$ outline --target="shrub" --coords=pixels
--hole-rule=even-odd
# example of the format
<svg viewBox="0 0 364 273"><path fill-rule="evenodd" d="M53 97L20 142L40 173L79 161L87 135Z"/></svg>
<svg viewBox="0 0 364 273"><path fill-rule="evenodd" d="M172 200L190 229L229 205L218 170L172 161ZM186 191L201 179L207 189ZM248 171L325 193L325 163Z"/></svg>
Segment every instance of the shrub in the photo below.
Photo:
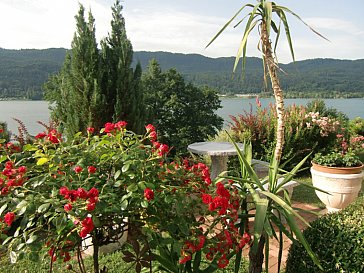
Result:
<svg viewBox="0 0 364 273"><path fill-rule="evenodd" d="M360 197L357 201L340 212L326 215L318 219L311 223L311 227L307 228L303 233L313 250L318 256L323 267L326 273L337 272L355 273L364 272L364 197ZM320 271L313 263L310 258L304 250L303 246L298 244L293 244L289 251L286 269L286 273L315 273Z"/></svg>
<svg viewBox="0 0 364 273"><path fill-rule="evenodd" d="M286 108L285 113L285 141L283 149L283 153L282 162L286 161L285 166L286 169L291 169L295 166L309 153L325 152L329 148L338 145L337 134L342 133L342 128L341 120L345 120L341 116L334 111L327 111L330 115L325 116L318 112L312 112L307 109L316 109L316 108L292 105ZM253 157L260 160L269 161L273 153L276 139L275 137L276 117L274 106L272 104L267 108L262 108L258 99L257 102L257 110L255 114L251 107L250 111L244 111L244 113L236 117L232 117L230 129L233 134L234 140L241 142L245 140L251 140L253 147ZM311 160L307 160L306 166L309 166ZM324 109L322 104L319 109Z"/></svg>

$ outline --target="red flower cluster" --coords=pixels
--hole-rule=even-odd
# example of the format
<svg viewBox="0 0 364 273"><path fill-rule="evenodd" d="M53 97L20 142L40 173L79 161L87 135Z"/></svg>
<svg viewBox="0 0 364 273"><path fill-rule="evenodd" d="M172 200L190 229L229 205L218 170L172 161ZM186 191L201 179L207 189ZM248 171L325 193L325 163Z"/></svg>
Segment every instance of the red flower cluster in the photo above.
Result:
<svg viewBox="0 0 364 273"><path fill-rule="evenodd" d="M4 218L4 222L10 227L13 222L15 219L15 214L13 212L9 212L5 214Z"/></svg>
<svg viewBox="0 0 364 273"><path fill-rule="evenodd" d="M85 238L88 234L92 232L94 228L94 224L91 217L86 217L81 223L82 227L80 233L79 232L80 237Z"/></svg>
<svg viewBox="0 0 364 273"><path fill-rule="evenodd" d="M21 147L20 146L15 144L11 142L9 142L5 144L5 148L8 153L14 153L19 152L21 151ZM0 147L2 147L2 145L0 142Z"/></svg>
<svg viewBox="0 0 364 273"><path fill-rule="evenodd" d="M40 133L35 136L36 139L42 139L46 138L49 141L54 144L58 144L61 140L61 134L57 132L57 131L53 129L54 130L50 130L48 134L44 133L45 132Z"/></svg>
<svg viewBox="0 0 364 273"><path fill-rule="evenodd" d="M194 243L190 241L185 242L185 243L182 249L181 250L181 254L182 258L179 261L180 264L183 264L192 259L192 254L202 249L205 243L206 239L204 235L199 235L198 238L198 242Z"/></svg>
<svg viewBox="0 0 364 273"><path fill-rule="evenodd" d="M27 170L25 166L20 166L19 168L15 168L14 164L12 161L8 161L5 163L5 167L1 173L5 178L5 179L0 176L0 186L1 192L0 190L0 195L3 195L7 194L12 187L22 186L23 184L27 179L25 176L25 174Z"/></svg>
<svg viewBox="0 0 364 273"><path fill-rule="evenodd" d="M149 188L146 188L144 191L144 195L145 199L149 201L154 199L154 191Z"/></svg>
<svg viewBox="0 0 364 273"><path fill-rule="evenodd" d="M184 162L184 166L187 171L192 171L196 176L200 176L204 180L207 185L211 185L211 181L209 169L206 165L202 163L198 163L193 165L190 167L188 161L185 160Z"/></svg>
<svg viewBox="0 0 364 273"><path fill-rule="evenodd" d="M95 209L99 194L98 190L96 188L92 188L88 191L82 188L78 188L77 190L70 190L66 187L64 186L60 188L59 192L64 198L70 200L68 201L75 202L77 199L81 198L80 199L86 200L87 206L86 204L86 208L89 212ZM66 204L64 207L65 211L69 211L72 210L72 204Z"/></svg>
<svg viewBox="0 0 364 273"><path fill-rule="evenodd" d="M121 131L121 130L126 128L127 124L128 123L124 121L120 121L116 123L115 124L110 122L106 123L104 126L104 132L107 133L112 133L116 131Z"/></svg>

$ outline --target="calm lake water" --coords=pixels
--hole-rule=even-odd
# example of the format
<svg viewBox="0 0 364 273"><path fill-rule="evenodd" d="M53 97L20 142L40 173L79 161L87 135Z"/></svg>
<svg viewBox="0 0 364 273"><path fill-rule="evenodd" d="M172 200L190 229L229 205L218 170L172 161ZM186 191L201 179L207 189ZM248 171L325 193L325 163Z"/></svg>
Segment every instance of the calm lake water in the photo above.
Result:
<svg viewBox="0 0 364 273"><path fill-rule="evenodd" d="M49 117L48 103L44 101L0 101L0 121L4 121L8 123L8 127L13 133L17 133L17 122L12 119L16 118L22 121L26 126L30 134L34 135L44 130L44 127L37 123L37 121L48 123ZM229 115L237 116L245 111L250 111L250 107L255 111L255 98L250 99L242 98L221 98L223 108L218 110L217 114L224 118L226 126L231 119L230 119ZM335 108L345 113L351 119L357 117L364 118L364 99L324 99L325 103L329 107ZM305 105L312 100L310 99L285 99L285 106L294 104L299 105ZM274 99L260 99L263 107L267 107L269 103L273 103Z"/></svg>

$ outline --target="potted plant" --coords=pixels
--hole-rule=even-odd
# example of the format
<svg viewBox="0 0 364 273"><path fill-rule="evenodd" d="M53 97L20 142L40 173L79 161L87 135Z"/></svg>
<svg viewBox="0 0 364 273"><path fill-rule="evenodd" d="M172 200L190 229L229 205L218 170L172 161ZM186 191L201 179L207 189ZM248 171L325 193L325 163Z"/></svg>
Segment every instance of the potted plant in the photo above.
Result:
<svg viewBox="0 0 364 273"><path fill-rule="evenodd" d="M363 165L358 156L355 155L350 149L345 152L341 152L333 151L327 154L317 153L312 161L312 166L311 171L313 186L317 188L316 194L319 198L326 206L329 213L338 211L344 208L356 199L361 188L364 172L362 171Z"/></svg>

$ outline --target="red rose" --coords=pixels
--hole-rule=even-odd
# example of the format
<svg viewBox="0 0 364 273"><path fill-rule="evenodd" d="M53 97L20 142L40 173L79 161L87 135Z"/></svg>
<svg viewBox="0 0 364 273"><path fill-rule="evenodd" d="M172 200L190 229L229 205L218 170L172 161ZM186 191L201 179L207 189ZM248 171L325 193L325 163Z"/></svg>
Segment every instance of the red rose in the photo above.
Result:
<svg viewBox="0 0 364 273"><path fill-rule="evenodd" d="M75 168L74 166L74 171L77 173L81 173L83 169L81 166L76 166Z"/></svg>
<svg viewBox="0 0 364 273"><path fill-rule="evenodd" d="M155 127L151 124L146 125L145 127L147 131L147 133L155 131Z"/></svg>
<svg viewBox="0 0 364 273"><path fill-rule="evenodd" d="M88 166L88 168L87 169L90 174L94 174L96 171L96 167L92 166Z"/></svg>
<svg viewBox="0 0 364 273"><path fill-rule="evenodd" d="M155 131L151 131L149 135L149 139L152 141L156 141L157 139L157 133Z"/></svg>
<svg viewBox="0 0 364 273"><path fill-rule="evenodd" d="M88 193L85 189L81 188L78 188L77 191L78 197L82 199L87 199L88 197Z"/></svg>
<svg viewBox="0 0 364 273"><path fill-rule="evenodd" d="M88 198L97 198L99 195L99 191L95 188L91 188L88 192Z"/></svg>
<svg viewBox="0 0 364 273"><path fill-rule="evenodd" d="M86 207L87 211L93 211L95 209L96 205L96 203L94 202L89 202L88 200Z"/></svg>
<svg viewBox="0 0 364 273"><path fill-rule="evenodd" d="M212 196L208 194L202 194L202 202L205 204L210 204L212 201Z"/></svg>
<svg viewBox="0 0 364 273"><path fill-rule="evenodd" d="M63 186L59 189L60 196L61 194L63 196L68 195L69 191L69 189L67 187Z"/></svg>
<svg viewBox="0 0 364 273"><path fill-rule="evenodd" d="M84 238L90 233L91 233L94 228L94 225L91 217L87 217L81 222L82 228L79 234L80 234L81 237Z"/></svg>
<svg viewBox="0 0 364 273"><path fill-rule="evenodd" d="M146 188L144 191L144 195L145 199L147 199L149 201L153 199L154 199L154 194L153 190L149 189L151 188Z"/></svg>
<svg viewBox="0 0 364 273"><path fill-rule="evenodd" d="M158 149L159 149L159 153L158 151L159 156L161 156L165 154L169 151L169 146L166 144L161 144Z"/></svg>
<svg viewBox="0 0 364 273"><path fill-rule="evenodd" d="M34 137L37 139L44 139L42 138L46 137L46 133L42 132L43 133L39 133Z"/></svg>
<svg viewBox="0 0 364 273"><path fill-rule="evenodd" d="M24 166L20 166L18 169L18 172L21 173L25 173L27 170L28 169Z"/></svg>
<svg viewBox="0 0 364 273"><path fill-rule="evenodd" d="M93 134L95 129L92 127L88 127L87 129L87 133L88 132L91 134Z"/></svg>
<svg viewBox="0 0 364 273"><path fill-rule="evenodd" d="M64 207L64 210L67 212L72 210L72 205L68 203L68 205L67 203Z"/></svg>
<svg viewBox="0 0 364 273"><path fill-rule="evenodd" d="M227 259L225 254L223 255L222 255L218 261L218 267L220 268L224 268L229 264L229 260Z"/></svg>
<svg viewBox="0 0 364 273"><path fill-rule="evenodd" d="M15 219L15 214L13 212L9 212L5 214L4 218L4 222L10 227L13 222Z"/></svg>
<svg viewBox="0 0 364 273"><path fill-rule="evenodd" d="M115 127L119 129L119 130L126 127L127 126L127 122L125 121L120 121L116 123L115 126Z"/></svg>
<svg viewBox="0 0 364 273"><path fill-rule="evenodd" d="M110 133L115 129L115 125L112 123L109 122L105 124L104 127L105 128L104 131L106 133Z"/></svg>

